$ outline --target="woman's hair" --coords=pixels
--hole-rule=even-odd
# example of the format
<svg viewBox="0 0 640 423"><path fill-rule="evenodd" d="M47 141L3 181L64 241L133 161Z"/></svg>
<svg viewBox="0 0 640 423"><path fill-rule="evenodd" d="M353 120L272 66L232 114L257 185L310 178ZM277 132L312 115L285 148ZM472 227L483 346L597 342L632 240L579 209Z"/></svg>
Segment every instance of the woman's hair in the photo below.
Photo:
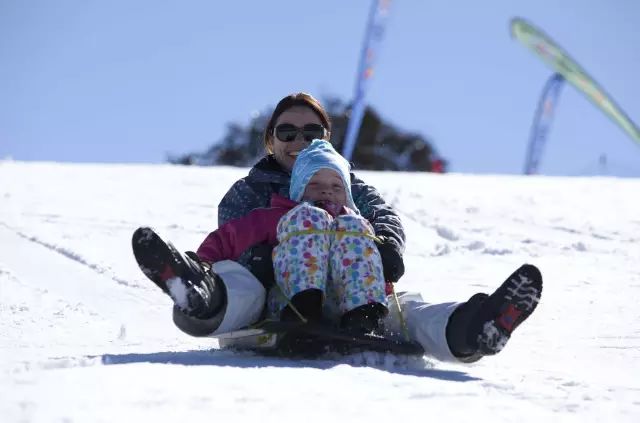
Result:
<svg viewBox="0 0 640 423"><path fill-rule="evenodd" d="M311 95L300 91L300 93L290 94L279 101L274 110L265 129L263 137L263 142L266 150L270 155L272 152L270 145L274 135L274 129L275 123L281 114L293 107L300 106L310 108L318 117L329 134L331 130L331 122L328 114L318 100Z"/></svg>

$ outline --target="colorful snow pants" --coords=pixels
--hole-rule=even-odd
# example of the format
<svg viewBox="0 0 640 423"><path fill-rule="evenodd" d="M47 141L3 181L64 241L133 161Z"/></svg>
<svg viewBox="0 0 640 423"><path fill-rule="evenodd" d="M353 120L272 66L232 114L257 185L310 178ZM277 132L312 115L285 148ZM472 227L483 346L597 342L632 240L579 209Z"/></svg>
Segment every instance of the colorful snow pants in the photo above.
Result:
<svg viewBox="0 0 640 423"><path fill-rule="evenodd" d="M277 229L279 244L273 249L273 257L276 285L269 294L268 307L269 316L276 317L295 294L313 288L321 290L325 298L324 307L326 317L335 320L347 311L369 303L380 303L386 306L385 284L381 259L373 238L374 232L369 222L360 215L340 215L334 219L329 213L308 203L301 203L280 219Z"/></svg>

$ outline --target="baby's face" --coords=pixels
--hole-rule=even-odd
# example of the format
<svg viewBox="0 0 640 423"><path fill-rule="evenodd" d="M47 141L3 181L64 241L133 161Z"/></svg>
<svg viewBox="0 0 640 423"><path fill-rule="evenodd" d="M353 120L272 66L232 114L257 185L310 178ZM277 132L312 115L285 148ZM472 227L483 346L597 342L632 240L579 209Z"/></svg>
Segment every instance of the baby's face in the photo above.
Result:
<svg viewBox="0 0 640 423"><path fill-rule="evenodd" d="M334 203L340 206L346 206L346 191L342 179L336 171L329 169L320 169L312 177L306 187L302 199L310 202L327 201Z"/></svg>

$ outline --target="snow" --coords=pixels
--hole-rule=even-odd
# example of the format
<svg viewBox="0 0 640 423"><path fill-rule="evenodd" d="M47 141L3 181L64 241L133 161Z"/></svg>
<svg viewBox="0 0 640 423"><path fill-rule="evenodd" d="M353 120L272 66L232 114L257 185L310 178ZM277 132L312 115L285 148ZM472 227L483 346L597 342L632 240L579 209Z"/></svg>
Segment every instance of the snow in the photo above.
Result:
<svg viewBox="0 0 640 423"><path fill-rule="evenodd" d="M174 303L183 309L187 309L189 304L188 299L187 292L187 288L179 277L175 277L167 280L166 284L169 291L172 299Z"/></svg>
<svg viewBox="0 0 640 423"><path fill-rule="evenodd" d="M216 227L216 206L227 188L248 170L228 167L202 168L161 165L113 165L4 162L0 162L0 414L2 422L63 421L67 422L112 421L295 421L427 421L436 416L447 421L640 421L640 209L638 199L640 179L533 177L449 174L445 175L359 172L359 176L375 186L398 210L407 229L406 274L397 289L418 291L433 302L465 300L478 291L492 291L519 265L528 261L541 268L545 282L541 303L533 317L522 325L501 353L470 366L371 354L296 361L216 349L216 340L192 338L174 328L171 318L171 300L141 274L129 248L132 231L140 225L153 226L182 250L195 249L207 233Z"/></svg>

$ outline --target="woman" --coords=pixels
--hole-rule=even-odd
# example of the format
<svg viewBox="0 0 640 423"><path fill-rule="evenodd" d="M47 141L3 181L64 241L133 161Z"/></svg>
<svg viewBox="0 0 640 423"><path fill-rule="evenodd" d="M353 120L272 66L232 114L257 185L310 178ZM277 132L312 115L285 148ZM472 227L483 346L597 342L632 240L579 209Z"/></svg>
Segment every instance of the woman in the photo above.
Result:
<svg viewBox="0 0 640 423"><path fill-rule="evenodd" d="M272 254L272 246L267 244L252 247L243 252L236 261L227 260L214 263L210 268L195 252L182 255L147 228L141 228L134 233L133 244L137 261L145 274L171 295L158 280L176 277L184 283L182 302L175 299L174 322L182 331L195 336L209 336L233 331L255 323L263 316L267 292L274 284ZM402 328L409 338L420 343L428 354L440 360L470 362L498 352L503 348L513 331L535 310L542 291L542 277L536 266L524 265L518 269L491 295L478 293L464 303L455 302L438 304L426 304L419 294L402 293L394 311L392 303L384 323L389 333L399 333ZM303 92L284 97L275 108L266 128L263 140L267 153L250 171L248 175L234 183L217 208L219 226L248 214L254 209L269 207L272 194L288 197L292 169L298 154L316 138L329 140L331 129L329 117L317 100ZM381 198L378 192L351 173L351 192L354 204L358 211L372 226L380 255L384 278L388 282L396 282L404 273L403 255L405 236L398 214ZM349 326L370 326L371 316L365 315ZM303 301L295 306L304 314L305 308L314 306Z"/></svg>

